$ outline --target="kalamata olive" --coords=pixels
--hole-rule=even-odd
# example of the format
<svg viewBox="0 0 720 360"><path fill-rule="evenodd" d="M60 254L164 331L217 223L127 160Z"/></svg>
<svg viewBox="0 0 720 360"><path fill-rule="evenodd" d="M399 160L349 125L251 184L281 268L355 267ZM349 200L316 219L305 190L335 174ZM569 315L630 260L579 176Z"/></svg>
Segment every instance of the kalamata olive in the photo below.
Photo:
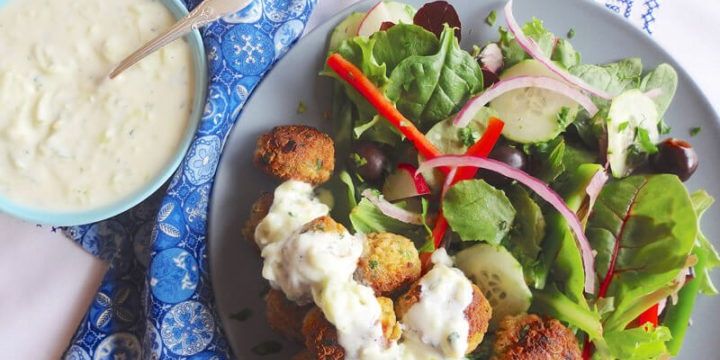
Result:
<svg viewBox="0 0 720 360"><path fill-rule="evenodd" d="M366 141L359 141L355 143L351 157L351 163L358 174L365 180L369 182L377 182L381 180L387 163L387 157L377 143Z"/></svg>
<svg viewBox="0 0 720 360"><path fill-rule="evenodd" d="M505 144L499 144L494 147L489 156L489 158L502 162L517 169L525 170L527 163L527 156L521 151L512 146ZM497 187L505 185L511 182L512 180L503 176L487 170L480 170L477 175L490 184Z"/></svg>
<svg viewBox="0 0 720 360"><path fill-rule="evenodd" d="M668 173L677 175L683 181L688 180L697 169L699 162L697 154L690 144L682 139L671 138L664 141L658 145L658 152L653 155L650 160L651 164L655 171L662 173Z"/></svg>

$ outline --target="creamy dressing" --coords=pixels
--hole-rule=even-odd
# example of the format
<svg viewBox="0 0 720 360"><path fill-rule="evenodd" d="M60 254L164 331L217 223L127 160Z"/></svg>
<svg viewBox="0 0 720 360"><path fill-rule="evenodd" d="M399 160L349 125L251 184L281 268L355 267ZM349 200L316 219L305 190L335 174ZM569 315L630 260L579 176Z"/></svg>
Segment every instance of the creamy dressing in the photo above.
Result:
<svg viewBox="0 0 720 360"><path fill-rule="evenodd" d="M272 204L267 215L257 226L254 234L256 242L261 249L265 248L269 244L286 239L289 235L298 230L307 223L319 217L329 214L329 207L318 200L311 185L300 181L288 180L276 188Z"/></svg>
<svg viewBox="0 0 720 360"><path fill-rule="evenodd" d="M338 341L345 351L347 360L406 360L463 359L468 346L469 325L464 311L472 302L473 290L470 282L461 271L453 267L453 261L442 248L431 255L434 266L420 281L420 299L408 311L400 322L404 333L401 342L391 342L384 338L381 321L382 311L372 289L355 281L353 277L366 240L362 235L352 235L348 232L318 231L300 232L304 224L328 213L328 208L316 198L310 184L289 180L278 187L269 213L255 231L256 240L261 247L264 261L262 274L274 288L282 290L288 298L300 304L315 303L337 330Z"/></svg>
<svg viewBox="0 0 720 360"><path fill-rule="evenodd" d="M113 1L91 0L11 0L0 8L0 142L0 194L23 206L56 210L81 210L107 205L139 190L162 171L178 148L192 109L193 77L190 47L185 41L177 41L144 60L114 80L108 80L107 75L116 64L135 49L174 23L174 18L168 9L157 0L131 0Z"/></svg>
<svg viewBox="0 0 720 360"><path fill-rule="evenodd" d="M403 328L403 335L409 347L422 348L427 345L445 359L463 359L468 346L469 323L465 314L465 309L471 304L473 295L472 285L460 270L452 267L452 261L447 254L444 249L438 249L432 256L434 267L425 275L421 279L419 283L421 290L418 302L411 307L401 320Z"/></svg>

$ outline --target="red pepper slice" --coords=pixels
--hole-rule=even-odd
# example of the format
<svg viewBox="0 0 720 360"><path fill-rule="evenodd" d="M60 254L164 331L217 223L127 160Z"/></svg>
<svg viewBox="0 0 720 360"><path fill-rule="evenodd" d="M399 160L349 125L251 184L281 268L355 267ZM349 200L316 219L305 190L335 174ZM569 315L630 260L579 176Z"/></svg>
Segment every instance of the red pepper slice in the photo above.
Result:
<svg viewBox="0 0 720 360"><path fill-rule="evenodd" d="M336 52L330 56L327 61L327 65L344 80L359 92L378 112L378 114L386 119L413 144L420 154L427 159L430 159L442 155L438 149L416 128L412 122L403 116L389 99L364 75L360 69Z"/></svg>
<svg viewBox="0 0 720 360"><path fill-rule="evenodd" d="M659 308L659 304L655 304L641 314L632 322L631 326L635 327L639 327L643 326L647 323L651 323L653 326L657 326L659 321L659 313L658 315Z"/></svg>

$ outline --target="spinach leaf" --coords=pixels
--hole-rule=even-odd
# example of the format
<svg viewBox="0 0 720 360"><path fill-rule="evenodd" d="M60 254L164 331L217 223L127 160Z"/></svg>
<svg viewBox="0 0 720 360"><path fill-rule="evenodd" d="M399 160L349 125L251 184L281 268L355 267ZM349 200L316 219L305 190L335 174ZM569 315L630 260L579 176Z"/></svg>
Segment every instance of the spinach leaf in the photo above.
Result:
<svg viewBox="0 0 720 360"><path fill-rule="evenodd" d="M530 155L531 161L531 173L539 179L547 183L551 183L565 171L565 167L563 161L565 154L565 142L563 137L559 136L547 142L526 146L526 152Z"/></svg>
<svg viewBox="0 0 720 360"><path fill-rule="evenodd" d="M392 71L386 93L390 99L396 101L397 108L407 117L416 121L421 128L425 129L455 113L470 96L482 90L483 84L483 78L482 71L477 61L467 52L460 48L452 28L446 26L440 38L440 46L437 53L430 55L414 55L406 58Z"/></svg>
<svg viewBox="0 0 720 360"><path fill-rule="evenodd" d="M660 64L657 68L646 75L643 79L641 85L641 89L646 92L658 89L660 93L652 99L656 104L658 112L658 116L662 118L673 98L677 88L678 82L678 77L676 72L672 66L667 64Z"/></svg>
<svg viewBox="0 0 720 360"><path fill-rule="evenodd" d="M675 280L679 273L685 266L697 235L697 219L687 190L675 175L633 176L607 184L599 196L588 223L587 234L592 246L598 253L596 257L596 271L602 282L608 275L612 281L604 294L602 287L599 296L614 298L615 310L604 320L606 331L620 331L642 312L659 300L677 290Z"/></svg>
<svg viewBox="0 0 720 360"><path fill-rule="evenodd" d="M357 206L356 190L351 176L346 170L342 170L336 172L327 183L323 185L323 188L329 191L333 196L333 204L331 214L333 218L348 228L351 224L349 217L351 210Z"/></svg>
<svg viewBox="0 0 720 360"><path fill-rule="evenodd" d="M666 342L672 338L670 331L667 327L660 326L656 327L648 324L647 326L609 332L605 332L604 336L611 354L614 358L626 360L638 360L659 359L663 355L668 353Z"/></svg>
<svg viewBox="0 0 720 360"><path fill-rule="evenodd" d="M498 245L509 232L514 220L516 212L506 195L501 191L491 186L482 180L466 180L456 184L447 191L442 204L443 212L452 230L459 234L463 241L473 241L484 240L491 244Z"/></svg>
<svg viewBox="0 0 720 360"><path fill-rule="evenodd" d="M590 85L603 90L613 95L621 94L624 90L639 88L642 71L642 61L638 58L628 58L616 62L603 65L583 64L574 66L569 69L571 73L579 77ZM593 99L601 104L605 104L608 102L601 99Z"/></svg>
<svg viewBox="0 0 720 360"><path fill-rule="evenodd" d="M438 38L432 33L419 26L407 24L398 24L385 31L377 32L371 36L375 42L373 49L373 54L378 64L385 64L387 73L392 73L396 66L402 62L406 58L417 55L423 56L437 53L439 46Z"/></svg>

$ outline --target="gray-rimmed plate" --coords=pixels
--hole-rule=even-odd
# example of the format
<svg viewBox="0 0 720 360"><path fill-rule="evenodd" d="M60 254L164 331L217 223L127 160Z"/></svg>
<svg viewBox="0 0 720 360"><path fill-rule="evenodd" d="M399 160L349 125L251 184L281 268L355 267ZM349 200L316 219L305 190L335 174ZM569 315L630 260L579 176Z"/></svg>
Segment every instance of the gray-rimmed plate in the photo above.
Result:
<svg viewBox="0 0 720 360"><path fill-rule="evenodd" d="M275 125L301 123L326 129L330 126L323 114L330 109L330 80L316 76L323 64L328 36L334 26L352 11L365 11L376 1L370 0L345 10L301 40L274 68L255 91L230 136L221 161L211 202L209 237L209 259L218 308L230 344L239 359L248 359L258 357L250 350L253 346L268 340L280 341L284 346L282 351L266 358L271 359L288 359L300 347L282 340L268 328L264 315L264 306L260 295L267 286L260 276L261 263L258 254L239 234L252 204L262 191L271 191L277 182L254 169L251 159L257 136ZM720 164L715 162L715 155L720 154L720 127L718 117L693 81L673 59L647 36L619 17L590 1L566 0L550 0L541 1L519 0L515 5L516 16L522 23L534 16L544 20L546 27L557 34L563 34L573 27L577 33L572 41L587 63L603 63L631 56L641 56L646 69L667 61L679 71L680 80L677 94L666 116L677 137L685 137L690 127L700 126L704 129L692 142L701 158L700 168L688 185L692 189L705 188L711 195L720 196ZM680 359L713 359L720 353L720 343L714 338L720 329L719 299L700 297L693 316L693 325L689 331ZM483 22L491 9L499 10L505 1L482 1L456 0L451 1L461 15L464 47L497 39L497 31ZM720 228L720 207L716 206L705 216L704 229L707 236L718 244ZM244 309L251 309L252 315L242 322L232 316ZM299 102L304 102L307 111L301 114L297 112ZM426 1L406 0L417 7Z"/></svg>

